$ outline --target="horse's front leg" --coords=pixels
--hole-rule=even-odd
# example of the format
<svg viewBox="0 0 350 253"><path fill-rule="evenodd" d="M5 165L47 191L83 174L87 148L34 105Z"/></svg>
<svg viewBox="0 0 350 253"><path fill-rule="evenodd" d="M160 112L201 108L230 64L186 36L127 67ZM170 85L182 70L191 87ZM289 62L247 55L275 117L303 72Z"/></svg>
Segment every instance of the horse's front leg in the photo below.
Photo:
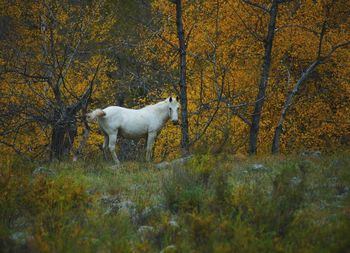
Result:
<svg viewBox="0 0 350 253"><path fill-rule="evenodd" d="M115 150L115 146L117 141L117 137L118 131L115 132L117 133L110 135L109 136L109 142L108 146L113 158L114 162L117 164L121 163L120 162L116 154Z"/></svg>
<svg viewBox="0 0 350 253"><path fill-rule="evenodd" d="M147 140L146 157L146 161L149 162L151 161L152 154L152 150L157 134L156 132L150 132L149 131Z"/></svg>

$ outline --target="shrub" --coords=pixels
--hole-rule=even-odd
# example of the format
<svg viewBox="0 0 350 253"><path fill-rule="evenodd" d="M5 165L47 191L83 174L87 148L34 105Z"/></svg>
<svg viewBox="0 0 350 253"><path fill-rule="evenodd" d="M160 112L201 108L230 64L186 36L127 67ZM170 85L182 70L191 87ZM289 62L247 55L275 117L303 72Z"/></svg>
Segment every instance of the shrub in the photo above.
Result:
<svg viewBox="0 0 350 253"><path fill-rule="evenodd" d="M200 210L203 199L205 192L204 186L199 179L198 175L185 168L180 167L173 169L171 174L163 177L162 190L166 207L172 212L177 212L180 210L190 211L193 210Z"/></svg>
<svg viewBox="0 0 350 253"><path fill-rule="evenodd" d="M248 160L244 163L235 164L231 161L205 156L198 157L187 165L169 170L154 171L151 167L140 164L125 163L123 168L112 171L104 165L99 168L88 168L84 163L68 164L70 163L52 164L57 172L52 178L39 175L32 179L29 168L13 170L12 165L1 170L0 185L1 189L0 202L0 246L3 251L16 251L20 250L50 252L158 252L164 249L182 252L345 252L350 247L349 243L350 223L348 217L348 211L350 207L350 175L349 170L350 160L348 156L317 159L286 158L282 159L270 158L259 161ZM106 205L101 204L102 194L113 202L124 200L132 202L135 210L134 214L117 210L108 213ZM152 231L145 241L138 233L140 226L150 227ZM252 165L256 163L262 164L264 169L255 169ZM19 237L25 235L24 241Z"/></svg>

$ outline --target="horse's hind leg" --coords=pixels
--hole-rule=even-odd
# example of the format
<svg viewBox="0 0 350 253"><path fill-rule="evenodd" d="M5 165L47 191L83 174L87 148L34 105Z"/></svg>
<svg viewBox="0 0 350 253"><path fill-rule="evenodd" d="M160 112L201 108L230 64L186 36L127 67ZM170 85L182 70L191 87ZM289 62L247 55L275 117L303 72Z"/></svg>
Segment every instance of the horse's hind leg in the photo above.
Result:
<svg viewBox="0 0 350 253"><path fill-rule="evenodd" d="M104 159L107 160L108 160L107 154L107 150L109 143L109 136L106 134L104 134L104 142L102 148L103 146L103 151Z"/></svg>
<svg viewBox="0 0 350 253"><path fill-rule="evenodd" d="M120 163L119 159L118 159L115 151L115 147L117 139L117 136L118 132L114 133L116 134L110 135L109 136L109 141L108 146L111 153L114 161L115 161L116 164L119 164Z"/></svg>

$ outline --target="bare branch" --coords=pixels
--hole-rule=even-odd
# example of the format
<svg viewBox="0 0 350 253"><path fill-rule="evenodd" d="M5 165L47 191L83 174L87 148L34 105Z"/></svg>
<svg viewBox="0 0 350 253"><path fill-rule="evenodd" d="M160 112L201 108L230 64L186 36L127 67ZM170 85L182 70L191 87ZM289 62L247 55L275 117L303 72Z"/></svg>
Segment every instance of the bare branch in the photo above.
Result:
<svg viewBox="0 0 350 253"><path fill-rule="evenodd" d="M292 2L294 0L277 0L278 5L279 4Z"/></svg>
<svg viewBox="0 0 350 253"><path fill-rule="evenodd" d="M319 35L319 32L308 27L302 25L292 24L287 24L289 25L284 25L275 29L275 33L279 32L286 28L300 28L300 29L305 31L310 32L317 36Z"/></svg>
<svg viewBox="0 0 350 253"><path fill-rule="evenodd" d="M170 41L160 34L157 34L155 35L159 38L164 42L169 45L177 51L179 51L179 47L174 44Z"/></svg>
<svg viewBox="0 0 350 253"><path fill-rule="evenodd" d="M69 107L73 108L72 109L72 111L76 112L80 110L82 108L86 108L90 99L93 89L94 82L97 76L100 66L102 59L101 59L97 66L93 77L87 89L84 94L80 97L79 102Z"/></svg>
<svg viewBox="0 0 350 253"><path fill-rule="evenodd" d="M319 36L320 36L318 49L317 58L319 58L321 56L322 48L323 39L325 34L327 23L326 19L323 23L320 34Z"/></svg>
<svg viewBox="0 0 350 253"><path fill-rule="evenodd" d="M346 47L350 45L350 40L345 42L344 42L337 45L333 47L332 48L325 56L321 57L322 62L323 61L331 57L334 52L338 49Z"/></svg>
<svg viewBox="0 0 350 253"><path fill-rule="evenodd" d="M188 32L186 37L185 40L186 48L187 48L191 34L195 26L195 24L193 24L189 30L189 32Z"/></svg>
<svg viewBox="0 0 350 253"><path fill-rule="evenodd" d="M196 136L196 138L191 141L189 145L191 146L199 140L206 132L210 125L214 119L216 115L220 108L220 105L225 83L224 80L224 76L222 82L221 86L220 93L218 97L216 107L213 113L209 119L206 123L206 124L201 133Z"/></svg>
<svg viewBox="0 0 350 253"><path fill-rule="evenodd" d="M242 0L243 2L250 5L255 8L259 9L267 13L269 12L268 8L267 8L264 6L260 4L253 2L249 0Z"/></svg>
<svg viewBox="0 0 350 253"><path fill-rule="evenodd" d="M264 38L259 35L258 33L251 29L249 25L247 25L243 19L234 8L233 10L244 26L247 31L257 40L261 42L264 42Z"/></svg>
<svg viewBox="0 0 350 253"><path fill-rule="evenodd" d="M15 151L16 153L17 154L25 159L29 161L33 161L30 157L26 155L18 148L13 144L0 140L0 144L2 144L8 147L9 147Z"/></svg>

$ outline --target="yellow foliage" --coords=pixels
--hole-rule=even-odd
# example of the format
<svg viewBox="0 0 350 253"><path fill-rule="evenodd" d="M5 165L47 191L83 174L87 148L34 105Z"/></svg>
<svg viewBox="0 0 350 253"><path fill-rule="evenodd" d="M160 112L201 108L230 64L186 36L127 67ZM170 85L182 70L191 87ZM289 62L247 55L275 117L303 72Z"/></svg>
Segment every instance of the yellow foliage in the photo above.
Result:
<svg viewBox="0 0 350 253"><path fill-rule="evenodd" d="M258 90L264 46L263 40L266 34L269 19L267 14L239 0L220 0L216 1L183 1L183 14L187 43L187 78L190 139L194 141L191 148L196 151L216 153L223 152L244 154L247 148L249 125L245 122L251 120L254 102ZM346 0L336 1L331 9L327 9L331 1L319 1L308 0L279 4L276 35L273 47L272 63L260 127L258 152L269 153L274 132L287 96L304 71L318 54L319 38L323 22L328 21L320 55L326 55L333 47L350 39L348 21L350 5ZM350 89L348 77L350 73L350 51L339 49L324 64L319 66L301 88L288 112L281 138L281 152L292 152L304 149L335 149L349 144ZM118 24L117 15L111 15L103 6L104 1L95 1L83 8L67 2L47 1L24 2L17 0L10 4L0 0L0 14L10 16L19 35L18 48L24 48L34 56L28 67L33 74L39 71L43 60L50 62L52 56L43 54L43 48L50 46L50 36L54 36L57 43L77 44L86 41L93 41L100 45L107 41L113 41L117 39L111 29ZM175 5L168 0L152 1L152 13L157 18L159 31L150 35L147 29L138 31L143 42L132 51L146 62L157 60L169 74L178 72L178 52L175 48L178 43L176 27ZM94 69L102 62L93 95L91 108L109 106L119 84L107 74L118 71L115 61L97 49L95 54L84 61L76 60L72 62L73 67L65 74L65 86L62 93L68 102L73 102L84 93L94 75ZM28 99L45 113L46 99L54 99L53 92L44 81L40 80L31 85L14 73L8 73L0 78L1 105L6 104L20 105L24 98ZM156 143L154 154L156 161L176 158L180 153L181 132L179 127L168 124L160 134ZM21 151L35 150L39 146L48 146L50 129L46 125L38 126L33 123L20 133L16 140ZM103 137L94 130L88 141L89 152L95 152ZM10 126L27 118L32 112L25 107L22 112L6 124ZM51 23L48 5L55 13L55 27L51 32L42 25ZM83 32L75 34L62 33L63 28L74 31L77 24L73 17L78 17ZM173 95L172 83L168 83L161 96ZM0 67L9 63L5 53L0 55ZM79 124L75 146L79 143L83 129ZM62 62L65 52L61 48L57 53L57 59ZM143 105L150 103L146 98L137 102ZM10 148L1 146L2 153L10 152ZM28 19L36 29L22 22ZM148 95L158 95L152 89ZM13 64L24 64L19 60ZM217 103L219 96L223 100Z"/></svg>
<svg viewBox="0 0 350 253"><path fill-rule="evenodd" d="M223 94L234 106L252 101L256 96L263 52L263 44L257 40L257 36L265 36L269 17L239 0L197 2L183 1L183 16L186 32L190 32L187 51L187 72L189 120L190 135L192 140L200 135L216 109L215 101L220 93L220 86L223 82ZM331 50L334 45L348 41L350 32L344 21L335 17L345 15L346 1L339 1L332 7L329 15L327 11L328 2L307 0L299 3L281 4L278 19L273 51L273 59L267 95L260 126L259 149L260 153L269 153L276 125L287 95L302 73L315 58L318 52L320 30L324 20L335 25L326 28L326 41L323 45L321 53L325 54ZM281 150L290 152L302 149L332 149L342 145L339 140L349 138L349 84L343 81L344 77L349 75L349 50L338 50L330 60L316 70L314 75L321 76L321 80L311 76L301 89L301 95L295 98L284 126L285 131L281 139ZM221 150L223 145L228 152L246 152L249 127L229 109L226 103L221 103L218 110L202 138L192 147L194 150L215 152L215 148ZM155 1L152 7L162 15L162 37L177 46L177 37L175 21L175 6L168 1ZM181 135L174 134L173 128L166 128L157 142L157 156L166 153L169 149L177 152L172 157L181 153L177 147ZM160 38L154 38L153 47L158 47L160 54L150 56L160 58L166 65L173 48L169 47ZM250 121L253 102L247 107L238 110ZM201 111L202 104L208 104L208 110ZM169 67L177 70L177 61ZM320 94L320 89L324 89L325 94ZM228 137L225 136L225 130L229 132ZM177 139L169 143L169 138Z"/></svg>

